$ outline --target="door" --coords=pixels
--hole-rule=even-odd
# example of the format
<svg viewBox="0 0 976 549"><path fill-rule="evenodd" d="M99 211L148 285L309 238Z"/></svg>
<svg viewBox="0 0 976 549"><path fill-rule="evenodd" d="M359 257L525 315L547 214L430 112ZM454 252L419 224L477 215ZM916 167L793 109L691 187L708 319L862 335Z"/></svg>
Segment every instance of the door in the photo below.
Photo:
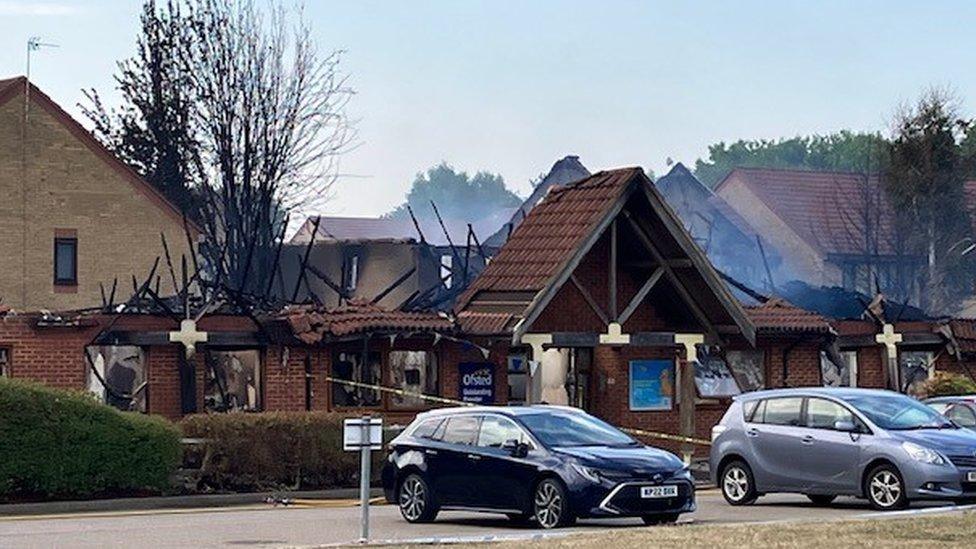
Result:
<svg viewBox="0 0 976 549"><path fill-rule="evenodd" d="M535 470L532 458L531 442L523 430L510 419L502 416L488 415L482 418L476 450L478 479L481 499L486 506L496 509L513 510L517 511L527 508L527 501L531 497L529 493ZM511 449L504 446L511 441L530 444L529 455L522 457L513 455Z"/></svg>
<svg viewBox="0 0 976 549"><path fill-rule="evenodd" d="M479 506L477 490L474 484L478 475L472 469L472 461L468 456L473 452L478 433L479 417L472 415L461 415L448 418L440 444L429 449L435 452L432 469L435 494L441 504L447 506Z"/></svg>
<svg viewBox="0 0 976 549"><path fill-rule="evenodd" d="M836 402L820 398L808 398L806 409L806 427L803 431L802 443L803 449L801 456L803 466L799 468L807 485L806 490L813 493L836 494L857 494L860 477L857 465L859 463L862 434L835 430L835 423L839 421L858 425L859 423L850 410Z"/></svg>
<svg viewBox="0 0 976 549"><path fill-rule="evenodd" d="M796 477L797 461L803 449L801 438L803 397L770 398L762 402L754 415L752 423L748 423L745 430L752 451L753 459L750 463L752 467L757 486L760 491L802 491L803 484Z"/></svg>

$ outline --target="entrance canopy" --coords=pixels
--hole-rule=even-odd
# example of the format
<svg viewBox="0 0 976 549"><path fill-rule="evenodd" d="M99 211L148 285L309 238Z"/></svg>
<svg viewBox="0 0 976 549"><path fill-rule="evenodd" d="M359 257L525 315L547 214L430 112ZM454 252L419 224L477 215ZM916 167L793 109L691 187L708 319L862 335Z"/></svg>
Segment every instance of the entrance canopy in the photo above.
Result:
<svg viewBox="0 0 976 549"><path fill-rule="evenodd" d="M704 333L714 344L738 337L755 344L755 327L667 204L639 167L603 171L577 182L553 189L529 214L481 275L461 297L457 309L462 331L472 334L511 335L516 345L526 333L558 333L584 344L598 334L606 334L620 330L627 334Z"/></svg>

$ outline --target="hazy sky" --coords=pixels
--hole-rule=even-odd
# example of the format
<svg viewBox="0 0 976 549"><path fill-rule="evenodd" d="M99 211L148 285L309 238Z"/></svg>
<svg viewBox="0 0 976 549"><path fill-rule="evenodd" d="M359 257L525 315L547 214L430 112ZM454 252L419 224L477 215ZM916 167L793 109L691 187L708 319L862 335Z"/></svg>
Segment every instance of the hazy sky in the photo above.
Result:
<svg viewBox="0 0 976 549"><path fill-rule="evenodd" d="M342 160L342 174L327 214L378 215L400 203L415 174L442 160L467 171L488 170L502 174L510 187L525 196L529 180L566 154L577 154L591 170L637 164L663 174L667 157L691 164L714 142L742 138L772 138L844 129L883 131L894 108L929 85L951 85L970 112L976 89L976 2L615 2L495 1L387 2L307 0L305 9L321 49L347 49L344 65L357 92L350 113L358 122L360 146ZM83 87L109 91L116 60L133 54L140 2L131 0L0 0L0 77L24 73L26 38L36 34L61 46L34 54L33 80L76 116Z"/></svg>

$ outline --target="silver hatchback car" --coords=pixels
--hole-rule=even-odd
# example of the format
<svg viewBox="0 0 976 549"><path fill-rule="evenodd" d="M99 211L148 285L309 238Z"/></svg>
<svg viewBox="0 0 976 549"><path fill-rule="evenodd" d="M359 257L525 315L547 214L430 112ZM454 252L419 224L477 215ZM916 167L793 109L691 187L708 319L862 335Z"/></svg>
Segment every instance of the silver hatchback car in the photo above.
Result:
<svg viewBox="0 0 976 549"><path fill-rule="evenodd" d="M840 495L863 497L878 511L905 508L913 499L968 500L976 498L976 433L960 427L915 399L891 391L845 388L804 388L761 391L738 396L719 424L713 428L710 460L712 481L720 487L727 502L733 505L750 505L761 495L774 492L804 493L816 504L827 505Z"/></svg>

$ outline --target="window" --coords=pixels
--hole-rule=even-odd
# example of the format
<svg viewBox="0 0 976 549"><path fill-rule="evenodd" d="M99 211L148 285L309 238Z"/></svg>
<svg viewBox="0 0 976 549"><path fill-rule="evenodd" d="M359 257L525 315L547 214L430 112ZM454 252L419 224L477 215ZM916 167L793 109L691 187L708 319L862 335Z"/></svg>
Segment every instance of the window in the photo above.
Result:
<svg viewBox="0 0 976 549"><path fill-rule="evenodd" d="M77 237L56 237L54 241L54 283L57 285L66 285L68 286L77 285Z"/></svg>
<svg viewBox="0 0 976 549"><path fill-rule="evenodd" d="M443 418L436 418L430 419L421 422L415 427L411 433L411 436L418 438L433 438L434 433L436 432L443 421Z"/></svg>
<svg viewBox="0 0 976 549"><path fill-rule="evenodd" d="M457 444L474 445L478 433L479 422L477 416L457 416L448 419L445 431L442 438L443 442Z"/></svg>
<svg viewBox="0 0 976 549"><path fill-rule="evenodd" d="M477 445L483 447L501 448L507 441L515 440L521 443L528 441L523 431L510 419L491 415L482 417Z"/></svg>
<svg viewBox="0 0 976 549"><path fill-rule="evenodd" d="M205 375L204 402L205 410L209 412L256 411L261 409L260 397L261 389L261 369L260 352L256 350L239 350L232 351L207 349L205 356L206 371Z"/></svg>
<svg viewBox="0 0 976 549"><path fill-rule="evenodd" d="M354 291L357 289L360 272L360 259L362 249L358 246L344 247L343 266L343 286L348 291Z"/></svg>
<svg viewBox="0 0 976 549"><path fill-rule="evenodd" d="M10 359L10 351L8 348L4 348L0 347L0 377L5 377L10 375L9 371Z"/></svg>
<svg viewBox="0 0 976 549"><path fill-rule="evenodd" d="M730 397L741 393L739 387L728 366L720 356L713 354L702 354L695 364L695 382L699 395L704 398Z"/></svg>
<svg viewBox="0 0 976 549"><path fill-rule="evenodd" d="M86 384L89 392L102 402L123 411L136 411L145 413L147 409L147 384L145 354L141 347L120 345L116 346L106 345L104 346L90 346L86 348L88 367L86 371Z"/></svg>
<svg viewBox="0 0 976 549"><path fill-rule="evenodd" d="M852 413L844 407L834 402L818 398L809 398L807 406L807 426L812 428L823 429L833 429L836 422L841 421L855 423L855 419Z"/></svg>
<svg viewBox="0 0 976 549"><path fill-rule="evenodd" d="M334 378L372 385L379 385L381 380L381 356L379 352L373 351L368 353L366 364L363 363L363 352L346 352L342 351L335 353L332 368ZM338 383L333 383L333 406L345 407L380 406L380 395L377 390Z"/></svg>
<svg viewBox="0 0 976 549"><path fill-rule="evenodd" d="M965 405L957 404L948 409L946 416L959 426L971 428L976 427L976 412L971 408Z"/></svg>
<svg viewBox="0 0 976 549"><path fill-rule="evenodd" d="M742 391L753 391L765 388L764 363L764 352L760 350L731 351L726 351L726 359L729 367L738 384Z"/></svg>
<svg viewBox="0 0 976 549"><path fill-rule="evenodd" d="M522 355L513 355L508 357L507 363L508 399L508 404L520 404L527 402L528 376L528 361L526 356Z"/></svg>
<svg viewBox="0 0 976 549"><path fill-rule="evenodd" d="M440 277L447 289L451 288L453 280L453 256L450 254L444 254L440 256Z"/></svg>
<svg viewBox="0 0 976 549"><path fill-rule="evenodd" d="M633 446L639 443L613 426L595 417L575 412L552 411L519 416L521 421L540 443L551 446Z"/></svg>
<svg viewBox="0 0 976 549"><path fill-rule="evenodd" d="M761 422L765 424L777 425L800 426L802 423L801 418L802 398L796 397L784 398L769 399L765 401L764 413Z"/></svg>
<svg viewBox="0 0 976 549"><path fill-rule="evenodd" d="M760 401L747 401L743 403L743 417L746 422L752 422L754 414L759 406Z"/></svg>
<svg viewBox="0 0 976 549"><path fill-rule="evenodd" d="M831 387L857 387L857 351L843 351L839 353L841 364L835 364L829 357L827 353L821 352L821 359L822 381L824 386Z"/></svg>
<svg viewBox="0 0 976 549"><path fill-rule="evenodd" d="M388 358L393 387L413 393L434 395L438 394L438 376L436 356L432 352L422 351L390 351ZM423 398L395 394L390 396L390 407L403 409L420 408L427 404Z"/></svg>
<svg viewBox="0 0 976 549"><path fill-rule="evenodd" d="M933 354L928 351L899 351L899 359L901 379L901 388L906 394L916 395L920 394L923 385L934 373L935 368Z"/></svg>

